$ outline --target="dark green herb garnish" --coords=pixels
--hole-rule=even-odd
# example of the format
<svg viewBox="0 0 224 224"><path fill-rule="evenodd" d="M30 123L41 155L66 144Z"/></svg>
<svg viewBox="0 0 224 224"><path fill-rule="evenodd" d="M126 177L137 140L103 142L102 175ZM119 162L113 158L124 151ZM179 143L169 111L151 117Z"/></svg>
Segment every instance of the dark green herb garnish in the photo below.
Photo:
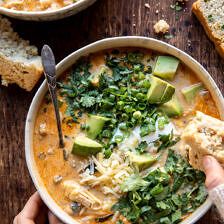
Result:
<svg viewBox="0 0 224 224"><path fill-rule="evenodd" d="M165 135L160 135L159 138L160 144L157 150L158 151L168 148L176 144L180 139L180 137L175 137L174 139L173 132L169 133L171 134Z"/></svg>
<svg viewBox="0 0 224 224"><path fill-rule="evenodd" d="M203 173L197 170L195 170L180 156L169 150L169 152L164 171L157 169L148 173L147 177L141 178L133 178L133 182L130 178L125 181L122 186L127 186L122 188L127 191L127 195L121 198L118 203L115 204L112 209L114 211L118 211L130 221L133 223L180 223L182 215L186 214L193 211L205 201L207 194L204 185L205 178Z"/></svg>
<svg viewBox="0 0 224 224"><path fill-rule="evenodd" d="M146 141L142 141L135 150L141 154L142 153L144 153L148 146L147 142Z"/></svg>
<svg viewBox="0 0 224 224"><path fill-rule="evenodd" d="M209 15L208 17L208 21L211 22L215 21L214 20L212 15Z"/></svg>
<svg viewBox="0 0 224 224"><path fill-rule="evenodd" d="M88 58L80 61L74 66L72 71L65 83L59 83L60 95L65 99L67 106L66 115L71 118L68 124L70 125L71 119L75 122L79 122L79 114L82 112L100 115L111 119L105 125L102 131L97 137L99 141L103 142L105 156L108 158L112 152L111 143L119 143L128 135L129 131L138 125L140 125L141 135L143 137L156 130L155 125L157 119L159 119L159 127L161 130L168 121L163 113L159 112L155 106L148 103L147 98L147 93L150 86L150 80L149 78L152 68L150 64L150 60L145 64L142 63L144 56L144 54L138 51L128 52L130 53L124 52L121 54L109 54L105 56L105 65L100 71L93 74L90 73L91 64ZM115 131L119 127L123 134L115 137L113 141L111 141ZM81 124L81 129L86 130L85 124ZM141 151L144 149L138 149Z"/></svg>
<svg viewBox="0 0 224 224"><path fill-rule="evenodd" d="M180 4L177 0L174 4L170 5L170 8L178 12L183 10L183 6L181 5Z"/></svg>

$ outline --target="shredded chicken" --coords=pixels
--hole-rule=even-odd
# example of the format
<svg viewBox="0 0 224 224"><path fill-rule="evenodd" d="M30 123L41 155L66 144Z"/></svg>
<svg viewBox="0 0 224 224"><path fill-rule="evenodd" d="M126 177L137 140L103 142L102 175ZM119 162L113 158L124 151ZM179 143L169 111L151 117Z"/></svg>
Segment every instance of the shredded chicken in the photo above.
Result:
<svg viewBox="0 0 224 224"><path fill-rule="evenodd" d="M94 209L92 210L97 210L101 209L102 205L100 200L89 191L85 188L79 185L76 181L71 180L67 180L63 182L63 186L65 191L65 196L71 200L77 202L81 204L87 208Z"/></svg>

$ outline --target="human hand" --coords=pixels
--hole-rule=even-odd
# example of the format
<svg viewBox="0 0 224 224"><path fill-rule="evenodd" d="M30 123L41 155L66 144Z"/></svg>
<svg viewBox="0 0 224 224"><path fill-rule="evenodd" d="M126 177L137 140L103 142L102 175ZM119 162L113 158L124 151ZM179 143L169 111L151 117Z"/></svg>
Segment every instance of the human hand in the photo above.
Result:
<svg viewBox="0 0 224 224"><path fill-rule="evenodd" d="M211 156L205 156L203 160L203 164L206 176L206 180L205 184L208 190L209 196L212 201L216 206L223 220L224 218L224 170L221 166L217 161L216 159Z"/></svg>
<svg viewBox="0 0 224 224"><path fill-rule="evenodd" d="M205 184L208 190L211 190L216 187L222 184L224 184L224 171L220 164L218 162L214 157L210 156L205 156L203 160L203 164L206 176L206 180Z"/></svg>
<svg viewBox="0 0 224 224"><path fill-rule="evenodd" d="M21 212L16 216L13 222L13 224L46 224L48 219L48 223L51 224L62 224L62 222L49 211L46 206L41 199L38 193L37 192L33 194L28 201Z"/></svg>

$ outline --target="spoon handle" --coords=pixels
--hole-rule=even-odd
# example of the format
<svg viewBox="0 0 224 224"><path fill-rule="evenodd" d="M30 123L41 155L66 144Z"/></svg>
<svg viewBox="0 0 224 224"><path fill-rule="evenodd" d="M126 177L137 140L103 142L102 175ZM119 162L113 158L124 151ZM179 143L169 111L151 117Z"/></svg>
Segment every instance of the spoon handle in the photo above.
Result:
<svg viewBox="0 0 224 224"><path fill-rule="evenodd" d="M64 147L64 143L62 131L60 116L59 111L57 96L57 92L56 87L57 86L56 81L56 77L55 60L54 55L51 49L48 45L44 45L41 52L42 63L43 65L45 77L47 81L50 94L54 108L56 119L58 132L59 140L59 144L60 148L63 148Z"/></svg>

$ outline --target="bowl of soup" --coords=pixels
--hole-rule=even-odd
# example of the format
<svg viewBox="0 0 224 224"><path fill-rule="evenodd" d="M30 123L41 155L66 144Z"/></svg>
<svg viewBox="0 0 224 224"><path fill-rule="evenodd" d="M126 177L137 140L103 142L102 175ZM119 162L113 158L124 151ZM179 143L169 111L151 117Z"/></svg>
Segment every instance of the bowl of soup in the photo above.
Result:
<svg viewBox="0 0 224 224"><path fill-rule="evenodd" d="M39 21L45 21L61 19L75 14L83 10L94 3L97 0L74 0L76 1L70 0L46 0L42 1L38 0L37 1L21 0L16 1L14 0L1 0L0 3L0 13L4 15L18 19L26 20Z"/></svg>
<svg viewBox="0 0 224 224"><path fill-rule="evenodd" d="M221 112L224 108L224 102L220 91L207 71L194 59L182 51L164 42L150 38L130 36L112 38L101 40L80 49L68 56L57 65L58 89L58 100L64 140L65 144L64 149L59 147L55 117L46 82L41 85L32 102L27 116L25 134L25 149L27 165L33 181L43 200L52 212L65 223L87 223L91 224L100 223L178 223L187 224L195 222L208 211L211 205L204 185L205 177L203 172L193 169L181 152L181 136L186 125L194 118L197 111L219 119L223 119Z"/></svg>

